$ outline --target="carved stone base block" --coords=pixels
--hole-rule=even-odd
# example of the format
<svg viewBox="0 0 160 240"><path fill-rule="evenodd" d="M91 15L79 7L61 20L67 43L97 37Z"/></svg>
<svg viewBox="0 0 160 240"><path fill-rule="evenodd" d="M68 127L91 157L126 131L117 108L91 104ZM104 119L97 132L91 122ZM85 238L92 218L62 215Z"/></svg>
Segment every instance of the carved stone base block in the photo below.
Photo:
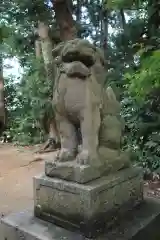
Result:
<svg viewBox="0 0 160 240"><path fill-rule="evenodd" d="M104 228L109 227L122 217L127 211L132 209L135 206L142 202L143 198L143 182L141 169L137 168L131 168L122 170L113 175L106 176L85 184L76 183L56 178L50 178L46 176L34 177L34 203L35 215L40 218L54 223L70 230L77 229L88 237L94 237L104 230Z"/></svg>
<svg viewBox="0 0 160 240"><path fill-rule="evenodd" d="M65 162L59 162L45 161L45 174L50 177L54 178L58 178L63 179L69 181L73 181L79 183L85 183L98 178L102 175L102 172L104 172L103 167L100 167L100 166L96 168L91 167L88 165L80 165L75 162L77 161Z"/></svg>
<svg viewBox="0 0 160 240"><path fill-rule="evenodd" d="M86 183L94 180L110 173L114 173L120 169L128 168L130 164L129 160L124 158L123 160L118 159L111 162L107 162L107 165L100 165L95 167L88 165L81 165L76 163L76 161L64 162L55 162L50 160L46 160L45 163L45 174L50 177L54 178L58 178L79 183Z"/></svg>
<svg viewBox="0 0 160 240"><path fill-rule="evenodd" d="M83 237L80 233L66 230L66 229L59 227L54 224L41 220L35 217L32 212L28 211L22 211L24 212L13 213L1 219L0 224L0 240L88 240L88 238ZM120 221L117 227L113 228L108 231L108 229L100 236L99 236L93 240L97 240L152 240L156 240L160 239L159 223L160 221L160 202L153 199L146 199L145 203L136 208L132 211L130 211L128 216L122 221Z"/></svg>

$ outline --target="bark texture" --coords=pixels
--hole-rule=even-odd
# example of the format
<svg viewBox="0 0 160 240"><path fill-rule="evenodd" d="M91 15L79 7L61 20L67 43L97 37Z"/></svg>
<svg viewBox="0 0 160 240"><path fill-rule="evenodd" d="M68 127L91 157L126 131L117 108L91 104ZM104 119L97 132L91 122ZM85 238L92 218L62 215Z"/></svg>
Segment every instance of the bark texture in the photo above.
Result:
<svg viewBox="0 0 160 240"><path fill-rule="evenodd" d="M4 90L4 86L3 71L3 63L1 55L0 56L0 135L1 135L4 129L4 127L6 123L6 116L5 105Z"/></svg>
<svg viewBox="0 0 160 240"><path fill-rule="evenodd" d="M77 31L72 15L72 1L70 0L53 0L53 5L55 12L56 20L58 25L60 29L60 36L62 41L65 41L73 39L77 36Z"/></svg>
<svg viewBox="0 0 160 240"><path fill-rule="evenodd" d="M70 0L54 0L53 3L53 7L55 12L56 20L60 30L60 37L61 41L65 41L73 39L77 36L77 32L74 21L72 15L72 1ZM38 26L38 32L40 39L41 43L42 53L46 70L47 76L48 81L54 81L56 71L53 57L52 52L53 47L52 42L49 36L49 27L43 22L39 21ZM59 134L54 117L53 117L49 123L49 138L42 150L42 152L46 149L50 151L55 150L55 148L60 146Z"/></svg>
<svg viewBox="0 0 160 240"><path fill-rule="evenodd" d="M37 44L36 45L36 56L39 57L40 51L42 52L43 60L44 60L44 64L46 71L47 77L47 81L51 81L54 85L55 71L56 71L53 57L52 53L53 47L51 39L49 36L49 29L48 25L43 22L38 21L38 30L39 40L41 45L39 47L38 42L38 40L36 40ZM47 125L48 125L49 138L47 142L45 144L40 151L44 152L45 151L52 151L59 146L59 137L58 132L54 118L54 115L52 119L47 119L45 123ZM52 96L48 96L50 97L50 100L52 100Z"/></svg>

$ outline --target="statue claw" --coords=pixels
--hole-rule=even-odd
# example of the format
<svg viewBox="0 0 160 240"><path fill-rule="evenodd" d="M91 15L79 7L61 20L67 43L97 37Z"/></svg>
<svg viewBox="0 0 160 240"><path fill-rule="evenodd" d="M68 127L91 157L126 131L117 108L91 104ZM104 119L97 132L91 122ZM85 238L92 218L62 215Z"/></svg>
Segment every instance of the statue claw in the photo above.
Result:
<svg viewBox="0 0 160 240"><path fill-rule="evenodd" d="M70 149L61 148L63 149L61 149L58 151L57 151L55 159L56 162L63 162L70 161L74 160L75 156L74 152L69 150Z"/></svg>
<svg viewBox="0 0 160 240"><path fill-rule="evenodd" d="M88 165L89 163L89 158L90 160L89 153L87 150L82 150L77 156L76 160L78 164L83 165Z"/></svg>

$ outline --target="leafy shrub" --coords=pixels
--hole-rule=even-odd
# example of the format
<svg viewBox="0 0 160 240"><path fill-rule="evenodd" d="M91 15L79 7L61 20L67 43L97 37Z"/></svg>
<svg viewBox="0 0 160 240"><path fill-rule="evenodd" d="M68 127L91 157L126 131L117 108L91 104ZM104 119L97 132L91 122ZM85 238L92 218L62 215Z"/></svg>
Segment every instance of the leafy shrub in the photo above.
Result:
<svg viewBox="0 0 160 240"><path fill-rule="evenodd" d="M42 61L37 60L33 59L35 60L30 60L30 68L26 69L20 82L21 83L13 83L13 79L9 81L6 85L6 97L7 107L9 115L8 118L9 122L8 123L8 127L12 136L13 136L13 140L21 144L25 144L38 143L44 141L46 137L46 130L42 124L44 117L49 120L53 116L51 99L52 99L53 82L49 82L46 78L44 66Z"/></svg>
<svg viewBox="0 0 160 240"><path fill-rule="evenodd" d="M134 153L134 158L137 159L140 164L151 169L155 169L160 166L160 64L159 60L160 56L160 51L158 50L153 52L151 56L144 58L141 63L139 70L135 73L126 74L125 78L128 80L128 84L126 86L126 97L124 94L124 98L122 102L122 113L125 119L127 125L126 132L126 146L132 148Z"/></svg>

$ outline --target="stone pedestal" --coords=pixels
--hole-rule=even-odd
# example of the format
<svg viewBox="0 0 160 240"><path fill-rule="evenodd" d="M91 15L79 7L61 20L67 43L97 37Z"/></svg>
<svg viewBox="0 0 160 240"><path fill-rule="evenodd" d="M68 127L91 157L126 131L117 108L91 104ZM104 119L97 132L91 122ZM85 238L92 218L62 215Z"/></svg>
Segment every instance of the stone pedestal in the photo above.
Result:
<svg viewBox="0 0 160 240"><path fill-rule="evenodd" d="M117 172L119 170L124 168L128 168L130 166L130 162L126 156L125 158L125 154L122 154L122 159L117 158L117 159L110 161L106 160L106 164L104 165L99 162L101 161L97 161L98 165L94 167L89 165L83 165L77 164L76 159L75 161L59 162L55 162L53 161L54 157L54 153L51 161L51 159L46 160L45 163L45 175L54 178L59 178L64 180L71 181L84 184L85 183L89 182L106 175Z"/></svg>
<svg viewBox="0 0 160 240"><path fill-rule="evenodd" d="M103 168L103 166L101 166L94 168L88 165L81 165L76 163L76 161L64 162L58 162L54 163L54 161L47 161L46 159L45 164L45 172L46 176L48 176L52 178L59 178L64 180L71 181L79 183L85 183L91 181L100 177L104 171Z"/></svg>
<svg viewBox="0 0 160 240"><path fill-rule="evenodd" d="M34 202L35 216L53 223L70 230L78 230L83 233L87 237L93 237L112 225L123 216L124 216L127 211L132 209L143 200L143 188L142 171L138 168L129 168L120 171L115 174L99 178L90 182L83 184L68 181L56 178L50 178L45 175L34 178Z"/></svg>
<svg viewBox="0 0 160 240"><path fill-rule="evenodd" d="M43 221L35 217L31 211L24 211L24 212L12 214L6 217L1 219L0 228L0 240L62 240L89 240L86 238L77 232L69 231L46 221ZM129 212L129 215L119 222L118 227L114 228L109 231L106 229L103 234L93 240L143 240L141 239L150 240L156 240L160 239L159 223L160 221L160 203L149 199L145 199L145 204L140 205L140 207L134 209L134 210Z"/></svg>

